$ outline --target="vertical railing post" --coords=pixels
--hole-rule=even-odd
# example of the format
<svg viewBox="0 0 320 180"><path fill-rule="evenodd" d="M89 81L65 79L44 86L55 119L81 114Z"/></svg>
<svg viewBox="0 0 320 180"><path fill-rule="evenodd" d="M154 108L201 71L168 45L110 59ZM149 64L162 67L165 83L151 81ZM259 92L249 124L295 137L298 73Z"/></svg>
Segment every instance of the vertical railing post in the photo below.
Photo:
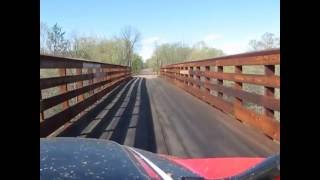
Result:
<svg viewBox="0 0 320 180"><path fill-rule="evenodd" d="M108 80L107 79L107 68L103 68L102 71L104 73L103 80L104 81ZM107 88L106 87L106 85L103 85L103 89Z"/></svg>
<svg viewBox="0 0 320 180"><path fill-rule="evenodd" d="M234 85L235 89L243 90L242 89L242 83L240 82L235 81ZM242 74L242 66L235 66L235 73L240 74ZM242 105L242 99L237 97L235 97L235 104L240 105Z"/></svg>
<svg viewBox="0 0 320 180"><path fill-rule="evenodd" d="M184 80L183 77L184 75L180 73L183 69L183 68L181 65L179 68L179 73L180 81L179 79L180 83L184 84Z"/></svg>
<svg viewBox="0 0 320 180"><path fill-rule="evenodd" d="M98 76L97 78L96 75L94 75L93 81L93 84L97 83L99 80ZM94 68L93 71L94 74L100 73L99 72L99 68ZM93 95L94 94L98 91L98 88L96 89L91 90L93 91Z"/></svg>
<svg viewBox="0 0 320 180"><path fill-rule="evenodd" d="M186 73L185 75L184 73L184 79L185 81L184 82L187 87L188 85L188 74L190 73ZM184 66L184 70L188 72L188 67Z"/></svg>
<svg viewBox="0 0 320 180"><path fill-rule="evenodd" d="M192 72L189 76L189 78L193 80L194 78L193 72L194 74L193 69L193 67L191 67L193 66L189 67L189 70ZM193 81L189 81L191 82L189 83L192 88L194 86Z"/></svg>
<svg viewBox="0 0 320 180"><path fill-rule="evenodd" d="M43 121L44 119L44 112L41 110L40 111L40 121ZM40 109L42 109L41 107L42 103L42 93L40 89Z"/></svg>
<svg viewBox="0 0 320 180"><path fill-rule="evenodd" d="M223 73L223 66L217 66L217 70L219 73ZM221 79L217 79L218 86L219 85L223 85L223 80ZM222 97L221 98L223 97L223 93L219 91L218 92L218 97Z"/></svg>
<svg viewBox="0 0 320 180"><path fill-rule="evenodd" d="M67 84L63 84L65 85L61 85L60 88L60 93L62 94L68 91ZM62 76L66 76L67 69L65 68L61 68L63 69L59 69L59 75ZM66 101L62 103L62 109L64 110L68 108L69 106L69 101Z"/></svg>
<svg viewBox="0 0 320 180"><path fill-rule="evenodd" d="M99 72L98 70L99 74L98 82L102 82L104 80L104 76L102 75L103 73L103 68L101 67L99 67ZM98 89L98 91L101 91L102 90L104 86L100 86Z"/></svg>
<svg viewBox="0 0 320 180"><path fill-rule="evenodd" d="M235 97L234 100L234 108L237 108L237 106L242 106L243 102L243 100L241 98L237 97ZM234 88L240 90L242 90L243 85L242 82L240 82L234 81ZM240 74L242 74L242 66L235 66L235 73ZM241 119L237 118L237 116L234 117L240 121L242 121Z"/></svg>
<svg viewBox="0 0 320 180"><path fill-rule="evenodd" d="M198 84L196 86L200 91L201 87L201 85L200 87L201 81L201 76L200 75L201 71L199 70L201 70L200 66L198 66L196 67L198 75L196 77Z"/></svg>
<svg viewBox="0 0 320 180"><path fill-rule="evenodd" d="M79 81L76 83L76 88L79 89L77 88L82 88L83 86L83 81ZM83 102L84 96L83 98L83 94L82 94L78 96L77 96L76 100L77 98L77 103L81 102L82 100ZM76 70L76 75L81 75L82 73L82 69L78 68Z"/></svg>
<svg viewBox="0 0 320 180"><path fill-rule="evenodd" d="M111 78L110 75L111 77L110 73L111 75L110 70L110 68L106 67L105 70L106 75L105 79L108 80ZM105 85L107 88L109 85L110 83L111 85L111 82Z"/></svg>
<svg viewBox="0 0 320 180"><path fill-rule="evenodd" d="M94 73L92 68L88 68L87 70L88 74L93 74ZM90 86L93 82L94 76L93 79L89 79L88 82L88 86ZM88 94L89 94L90 97L93 93L93 92L91 89Z"/></svg>
<svg viewBox="0 0 320 180"><path fill-rule="evenodd" d="M265 75L267 76L271 76L275 75L275 66L273 65L265 65L264 67L265 71ZM265 96L272 97L276 96L275 95L275 88L271 87L264 87L265 92ZM264 112L266 116L274 118L274 110L270 109L265 107L264 110L265 110Z"/></svg>
<svg viewBox="0 0 320 180"><path fill-rule="evenodd" d="M94 84L99 82L100 80L99 76L96 76L93 82ZM99 74L100 72L100 68L95 68L95 74L99 73L97 74ZM97 88L93 90L93 91L95 95L99 90L101 88Z"/></svg>
<svg viewBox="0 0 320 180"><path fill-rule="evenodd" d="M110 72L109 79L111 80L115 77L114 70L115 72L116 68L110 68L109 67L108 72ZM113 81L109 84L111 85L115 82Z"/></svg>
<svg viewBox="0 0 320 180"><path fill-rule="evenodd" d="M210 77L206 77L205 75L205 83L210 84ZM209 72L210 70L210 66L205 66L205 72ZM205 88L208 94L210 95L211 90L209 88Z"/></svg>
<svg viewBox="0 0 320 180"><path fill-rule="evenodd" d="M173 72L174 76L174 81L177 85L178 78L178 74L177 71L178 71L177 67L174 67L174 74Z"/></svg>

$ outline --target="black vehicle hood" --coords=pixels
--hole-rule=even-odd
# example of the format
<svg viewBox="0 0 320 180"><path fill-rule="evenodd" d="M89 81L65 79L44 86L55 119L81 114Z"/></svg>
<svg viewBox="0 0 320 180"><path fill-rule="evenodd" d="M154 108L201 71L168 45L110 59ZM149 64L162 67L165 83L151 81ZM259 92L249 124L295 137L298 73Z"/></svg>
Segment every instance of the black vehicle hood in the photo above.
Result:
<svg viewBox="0 0 320 180"><path fill-rule="evenodd" d="M40 139L40 175L41 179L115 179L148 179L147 175L137 167L136 163L129 156L128 152L123 147L116 143L109 141L100 141L92 139L72 138L53 138L51 139Z"/></svg>
<svg viewBox="0 0 320 180"><path fill-rule="evenodd" d="M95 139L81 138L40 138L40 178L43 179L150 179L139 163L137 162L128 148L111 141ZM199 177L199 176L165 158L153 153L137 149L134 149L150 160L160 168L167 173L170 173L173 179L179 179L182 177Z"/></svg>

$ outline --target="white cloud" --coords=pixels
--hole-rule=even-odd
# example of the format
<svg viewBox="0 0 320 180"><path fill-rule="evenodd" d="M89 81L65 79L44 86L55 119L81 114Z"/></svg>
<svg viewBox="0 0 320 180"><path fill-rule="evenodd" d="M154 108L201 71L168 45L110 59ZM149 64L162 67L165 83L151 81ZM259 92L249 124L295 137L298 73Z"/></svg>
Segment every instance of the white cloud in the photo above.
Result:
<svg viewBox="0 0 320 180"><path fill-rule="evenodd" d="M139 52L139 56L140 55L142 56L144 61L152 56L152 54L155 48L156 43L157 44L159 45L164 43L166 42L159 37L156 36L152 37L146 38L141 41L141 48Z"/></svg>

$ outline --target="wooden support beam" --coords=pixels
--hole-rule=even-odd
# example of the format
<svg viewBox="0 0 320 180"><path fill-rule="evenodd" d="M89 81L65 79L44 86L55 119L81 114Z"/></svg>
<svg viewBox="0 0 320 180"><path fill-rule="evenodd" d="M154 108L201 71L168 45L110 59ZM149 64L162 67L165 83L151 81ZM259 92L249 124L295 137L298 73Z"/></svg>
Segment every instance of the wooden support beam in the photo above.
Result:
<svg viewBox="0 0 320 180"><path fill-rule="evenodd" d="M242 89L242 82L239 82L235 81L234 85L235 89L243 90ZM242 66L235 66L235 73L240 74L242 73ZM242 105L242 99L237 97L235 99L235 104Z"/></svg>
<svg viewBox="0 0 320 180"><path fill-rule="evenodd" d="M267 76L271 76L275 75L275 65L266 65L264 66L265 70L265 75ZM267 87L265 86L264 88L265 92L265 96L270 97L274 97L275 95L275 88L273 87ZM264 110L265 110L264 112L266 116L274 118L274 110L270 109L265 107Z"/></svg>
<svg viewBox="0 0 320 180"><path fill-rule="evenodd" d="M210 77L205 77L205 82L210 83ZM210 71L210 66L205 66L205 71ZM211 90L209 88L205 88L207 92L207 93L211 94Z"/></svg>
<svg viewBox="0 0 320 180"><path fill-rule="evenodd" d="M76 88L78 89L83 87L83 81L80 81L76 83ZM81 95L77 96L77 103L81 102L81 100L82 102L84 98L82 93ZM76 75L82 75L82 69L76 69Z"/></svg>
<svg viewBox="0 0 320 180"><path fill-rule="evenodd" d="M66 93L68 91L67 84L63 84L65 85L61 85L60 88L60 94ZM59 69L59 75L62 76L66 76L67 74L67 69L63 68L61 69ZM69 102L68 100L62 103L62 110L64 110L68 108L69 106Z"/></svg>
<svg viewBox="0 0 320 180"><path fill-rule="evenodd" d="M217 72L223 73L223 66L217 66ZM219 85L223 85L223 80L221 79L217 79L217 84ZM222 97L221 98L223 97L223 93L222 92L218 92L218 97Z"/></svg>

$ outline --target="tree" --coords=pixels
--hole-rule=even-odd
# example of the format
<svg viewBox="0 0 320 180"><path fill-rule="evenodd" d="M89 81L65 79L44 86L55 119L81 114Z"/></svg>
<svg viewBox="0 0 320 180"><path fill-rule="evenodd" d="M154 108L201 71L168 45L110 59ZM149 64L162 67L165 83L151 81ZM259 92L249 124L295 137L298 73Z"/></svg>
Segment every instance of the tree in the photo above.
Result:
<svg viewBox="0 0 320 180"><path fill-rule="evenodd" d="M92 50L96 44L96 40L90 37L80 37L74 36L72 42L73 40L72 47L71 56L76 58L91 59L94 57L93 54Z"/></svg>
<svg viewBox="0 0 320 180"><path fill-rule="evenodd" d="M114 64L127 65L127 63L125 57L125 46L124 42L120 39L116 38L110 39L99 39L95 37L75 37L72 41L72 56L78 58L82 58L90 60L99 61L105 63L110 63Z"/></svg>
<svg viewBox="0 0 320 180"><path fill-rule="evenodd" d="M70 49L70 42L64 38L65 33L60 26L59 27L57 23L48 31L48 38L46 42L50 54L55 55L66 55L69 53Z"/></svg>
<svg viewBox="0 0 320 180"><path fill-rule="evenodd" d="M192 51L189 56L189 59L192 60L197 60L211 58L220 56L224 55L223 51L215 48L208 47L206 43L202 41L200 41L193 46Z"/></svg>
<svg viewBox="0 0 320 180"><path fill-rule="evenodd" d="M266 32L266 33L261 36L261 40L251 40L249 43L250 49L255 51L260 50L265 50L269 49L278 48L280 47L280 38L276 37L274 34Z"/></svg>
<svg viewBox="0 0 320 180"><path fill-rule="evenodd" d="M129 26L122 29L119 37L115 36L109 39L90 36L79 36L75 33L71 34L68 40L65 36L66 34L58 24L48 28L45 23L41 22L40 33L40 53L45 53L55 55L68 56L107 63L133 66L132 65L135 51L139 44L141 36L139 32L135 29Z"/></svg>
<svg viewBox="0 0 320 180"><path fill-rule="evenodd" d="M137 72L138 74L143 67L143 64L142 57L136 54L134 54L133 57L132 65L131 69L132 67L132 72L137 74Z"/></svg>
<svg viewBox="0 0 320 180"><path fill-rule="evenodd" d="M42 22L40 22L40 53L45 53L47 52L46 41L47 43L48 29L49 29L46 23Z"/></svg>
<svg viewBox="0 0 320 180"><path fill-rule="evenodd" d="M160 67L164 65L176 63L179 63L187 61L203 59L216 57L219 56L224 55L223 51L218 49L209 47L203 42L199 42L194 45L191 47L186 44L179 42L175 43L168 43L157 46L156 44L153 54L150 59L147 60L146 63L149 67L152 67L155 72L159 72Z"/></svg>
<svg viewBox="0 0 320 180"><path fill-rule="evenodd" d="M132 65L133 54L134 50L139 42L140 42L141 36L140 32L132 27L130 26L128 26L123 28L120 34L120 38L124 43L124 50L125 60L127 61L127 65L130 66Z"/></svg>

